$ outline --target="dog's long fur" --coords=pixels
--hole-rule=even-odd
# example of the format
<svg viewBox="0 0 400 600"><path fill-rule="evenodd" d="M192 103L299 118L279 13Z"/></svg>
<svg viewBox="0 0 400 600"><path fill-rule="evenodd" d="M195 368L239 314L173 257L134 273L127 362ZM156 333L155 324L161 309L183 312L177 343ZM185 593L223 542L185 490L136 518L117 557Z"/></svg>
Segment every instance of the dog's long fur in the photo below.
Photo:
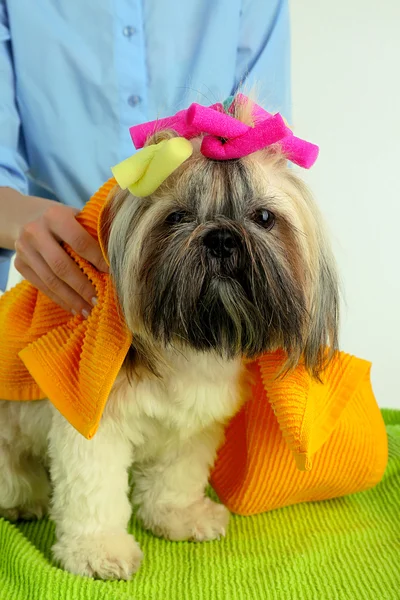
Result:
<svg viewBox="0 0 400 600"><path fill-rule="evenodd" d="M198 151L200 140L194 140L195 153L148 198L137 198L116 188L102 226L120 306L135 341L112 391L98 432L91 442L81 437L47 401L28 403L0 402L0 512L11 518L41 516L46 509L50 490L45 468L49 464L53 490L50 515L56 521L57 539L53 553L65 568L77 574L128 579L140 564L141 552L133 537L126 532L133 502L144 525L156 534L172 539L208 540L226 534L228 510L204 497L204 490L226 423L242 404L245 378L241 360L281 347L287 352L287 370L296 366L302 359L312 375L318 377L337 346L338 293L335 267L318 212L307 190L275 147L235 161L218 162L205 159ZM207 245L207 235L223 230L229 237L232 254L219 259ZM243 105L235 116L250 124L250 113ZM129 499L128 473L133 465L134 495ZM148 142L154 143L176 134L163 131ZM267 228L260 222L260 215L270 215Z"/></svg>

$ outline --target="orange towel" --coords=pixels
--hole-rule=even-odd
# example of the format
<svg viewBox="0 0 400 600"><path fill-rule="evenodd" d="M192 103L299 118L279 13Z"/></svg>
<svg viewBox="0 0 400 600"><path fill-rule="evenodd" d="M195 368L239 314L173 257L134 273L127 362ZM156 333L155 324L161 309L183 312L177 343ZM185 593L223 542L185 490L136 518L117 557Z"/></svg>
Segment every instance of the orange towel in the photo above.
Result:
<svg viewBox="0 0 400 600"><path fill-rule="evenodd" d="M87 320L80 316L74 316L58 306L27 282L23 282L5 294L0 299L0 398L10 400L30 400L48 398L75 428L88 438L92 438L97 429L112 386L124 360L131 343L131 336L117 310L114 295L114 290L108 275L99 272L89 263L76 255L71 249L67 248L69 253L88 276L95 288L98 301ZM90 200L79 215L77 220L98 240L98 225L101 212L109 193L116 183L114 179L110 179Z"/></svg>
<svg viewBox="0 0 400 600"><path fill-rule="evenodd" d="M315 383L301 366L283 379L276 376L285 359L281 351L260 357L248 366L253 380L248 400L227 428L226 441L220 451L212 476L212 482L221 499L234 513L251 514L307 500L319 500L350 493L373 486L382 477L387 461L387 442L385 428L369 382L369 363L343 353L333 361L324 376L324 383ZM117 310L113 287L108 275L100 273L67 247L67 251L91 280L96 289L98 302L88 319L72 315L60 308L26 281L0 297L0 398L8 400L31 400L48 398L75 428L88 438L92 438L98 427L110 391L131 343L131 336ZM77 218L95 239L99 239L101 211L116 180L110 179L91 199Z"/></svg>
<svg viewBox="0 0 400 600"><path fill-rule="evenodd" d="M249 366L253 379L250 397L239 413L232 419L226 431L226 440L220 451L210 480L222 502L234 513L250 515L306 501L324 500L368 489L378 483L384 474L388 458L386 429L372 390L370 380L370 363L344 353L332 362L325 373L323 384L312 380L303 368L299 367L282 379L276 377L283 364L284 356L279 352L261 357Z"/></svg>

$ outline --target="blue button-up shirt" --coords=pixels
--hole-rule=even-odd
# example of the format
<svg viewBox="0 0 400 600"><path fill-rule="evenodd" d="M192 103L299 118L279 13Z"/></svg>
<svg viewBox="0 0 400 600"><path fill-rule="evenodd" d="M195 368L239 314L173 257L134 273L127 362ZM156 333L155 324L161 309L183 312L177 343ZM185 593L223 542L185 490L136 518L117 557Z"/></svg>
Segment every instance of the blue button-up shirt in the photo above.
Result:
<svg viewBox="0 0 400 600"><path fill-rule="evenodd" d="M289 51L289 21L287 0L83 0L76 1L21 0L0 0L0 186L8 186L23 192L59 200L80 207L110 175L110 167L133 153L134 149L128 131L130 126L174 113L194 101L207 105L223 100L244 83L247 90L257 83L258 96L265 107L289 117L290 100Z"/></svg>

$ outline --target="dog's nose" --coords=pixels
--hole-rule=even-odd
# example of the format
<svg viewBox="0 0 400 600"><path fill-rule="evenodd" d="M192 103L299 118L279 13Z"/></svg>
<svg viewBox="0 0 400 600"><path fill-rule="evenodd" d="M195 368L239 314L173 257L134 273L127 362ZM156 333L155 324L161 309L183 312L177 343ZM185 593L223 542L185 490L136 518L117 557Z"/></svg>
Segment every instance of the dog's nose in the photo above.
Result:
<svg viewBox="0 0 400 600"><path fill-rule="evenodd" d="M227 258L231 256L236 246L235 238L229 230L225 229L218 229L210 232L205 236L204 240L204 244L212 255L217 258Z"/></svg>

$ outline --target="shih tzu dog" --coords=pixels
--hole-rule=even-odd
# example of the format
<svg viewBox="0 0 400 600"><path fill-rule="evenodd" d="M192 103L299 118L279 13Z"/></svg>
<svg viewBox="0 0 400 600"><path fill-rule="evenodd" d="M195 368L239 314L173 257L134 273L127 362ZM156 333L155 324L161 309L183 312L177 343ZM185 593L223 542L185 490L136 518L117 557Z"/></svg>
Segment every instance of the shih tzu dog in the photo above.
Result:
<svg viewBox="0 0 400 600"><path fill-rule="evenodd" d="M64 568L79 575L128 579L138 568L143 554L133 536L126 532L133 504L144 527L169 540L207 541L226 535L229 517L227 509L205 496L205 488L226 424L243 402L246 374L243 361L282 347L287 352L287 370L301 362L317 378L337 346L338 287L334 263L317 209L306 187L291 168L277 144L237 159L214 161L200 153L201 138L193 138L194 153L148 197L138 197L116 187L108 206L108 257L119 304L134 341L110 395L99 429L93 440L84 439L48 402L0 402L0 468L3 473L0 500L1 513L11 517L42 516L50 493L47 475L31 456L48 455L52 483L51 518L55 521L57 538L52 552ZM170 130L157 132L147 143L155 144L178 135ZM252 125L248 109L238 104L235 116L241 122ZM134 487L130 497L128 471L133 475Z"/></svg>

